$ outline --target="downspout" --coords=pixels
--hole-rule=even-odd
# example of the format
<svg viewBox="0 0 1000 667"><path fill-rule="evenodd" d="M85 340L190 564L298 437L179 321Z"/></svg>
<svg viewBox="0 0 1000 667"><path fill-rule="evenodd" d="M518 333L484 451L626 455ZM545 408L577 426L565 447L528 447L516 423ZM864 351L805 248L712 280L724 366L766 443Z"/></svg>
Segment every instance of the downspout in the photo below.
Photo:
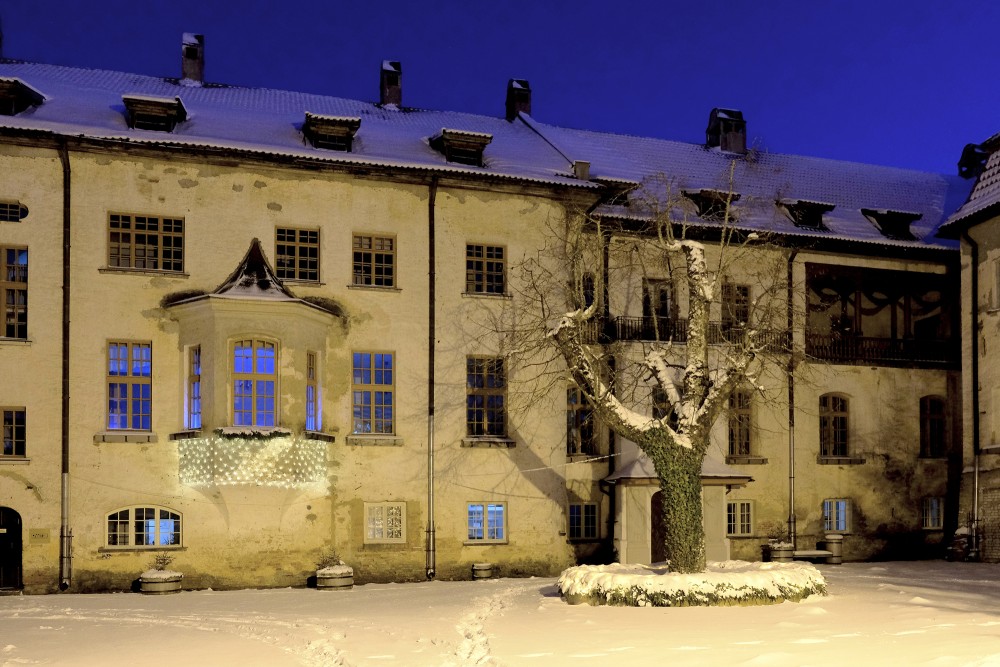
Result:
<svg viewBox="0 0 1000 667"><path fill-rule="evenodd" d="M789 355L787 367L788 417L789 476L788 485L788 500L789 512L787 521L789 541L793 544L793 549L797 548L796 540L797 530L795 508L795 411L794 374L796 366L794 335L794 300L793 271L794 261L798 253L798 249L793 249L787 260L787 327L789 338Z"/></svg>
<svg viewBox="0 0 1000 667"><path fill-rule="evenodd" d="M62 280L62 329L61 408L61 525L60 530L59 589L65 591L70 587L72 576L72 530L69 524L69 506L70 500L69 483L70 365L70 285L71 271L70 267L71 251L71 175L68 151L65 139L60 139L58 151L62 168L63 190L62 261L63 265Z"/></svg>
<svg viewBox="0 0 1000 667"><path fill-rule="evenodd" d="M435 251L435 206L438 183L438 176L433 176L429 186L428 211L428 351L428 383L427 456L427 519L426 576L428 580L435 578L436 564L436 544L434 502L434 439L435 399L435 359L436 315L435 292L436 288Z"/></svg>
<svg viewBox="0 0 1000 667"><path fill-rule="evenodd" d="M972 434L974 465L973 492L973 510L972 515L970 560L978 559L980 546L978 538L979 516L980 431L979 388L979 341L978 330L979 310L978 306L979 284L979 249L977 243L970 235L967 228L962 231L961 237L970 245L971 280L970 337L970 351L972 406Z"/></svg>

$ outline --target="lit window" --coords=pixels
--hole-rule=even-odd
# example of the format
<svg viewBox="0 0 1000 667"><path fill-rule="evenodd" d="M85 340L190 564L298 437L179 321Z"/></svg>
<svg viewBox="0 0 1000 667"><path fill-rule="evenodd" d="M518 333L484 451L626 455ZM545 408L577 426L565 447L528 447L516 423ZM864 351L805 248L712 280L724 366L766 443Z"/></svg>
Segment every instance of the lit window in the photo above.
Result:
<svg viewBox="0 0 1000 667"><path fill-rule="evenodd" d="M942 398L933 396L925 396L920 399L920 456L928 458L940 458L945 456L947 439L946 425L945 402Z"/></svg>
<svg viewBox="0 0 1000 667"><path fill-rule="evenodd" d="M506 540L505 503L494 503L479 502L467 504L468 518L468 540L476 542L502 542Z"/></svg>
<svg viewBox="0 0 1000 667"><path fill-rule="evenodd" d="M354 352L353 357L352 392L353 414L353 433L360 434L372 433L379 434L394 434L394 366L393 353Z"/></svg>
<svg viewBox="0 0 1000 667"><path fill-rule="evenodd" d="M319 400L317 358L315 352L307 352L306 387L305 405L306 409L306 418L305 429L308 431L318 431L321 427L321 416Z"/></svg>
<svg viewBox="0 0 1000 667"><path fill-rule="evenodd" d="M492 294L499 295L505 294L505 249L500 246L494 246L467 244L466 265L466 293Z"/></svg>
<svg viewBox="0 0 1000 667"><path fill-rule="evenodd" d="M851 504L849 500L845 499L828 499L823 501L823 513L824 531L831 532L848 532L850 529L850 512Z"/></svg>
<svg viewBox="0 0 1000 667"><path fill-rule="evenodd" d="M586 397L576 386L567 388L567 455L573 455L580 454L593 455L597 453L596 431L594 421L593 409Z"/></svg>
<svg viewBox="0 0 1000 667"><path fill-rule="evenodd" d="M140 215L109 214L108 263L109 267L176 272L183 272L184 232L184 221L180 219L164 218Z"/></svg>
<svg viewBox="0 0 1000 667"><path fill-rule="evenodd" d="M28 285L28 248L6 247L0 246L0 294L3 298L3 306L4 310L2 336L8 338L27 339Z"/></svg>
<svg viewBox="0 0 1000 667"><path fill-rule="evenodd" d="M503 360L499 358L467 357L467 436L485 436L504 437L506 433L506 411L505 407L506 385Z"/></svg>
<svg viewBox="0 0 1000 667"><path fill-rule="evenodd" d="M752 421L751 398L750 392L744 389L737 389L729 396L729 456L751 456L751 427Z"/></svg>
<svg viewBox="0 0 1000 667"><path fill-rule="evenodd" d="M187 428L194 430L200 429L202 425L201 386L201 346L194 346L189 349L187 412Z"/></svg>
<svg viewBox="0 0 1000 667"><path fill-rule="evenodd" d="M121 429L141 431L151 431L151 344L143 342L132 342L110 341L108 345L108 355L107 392L108 408L107 425L108 429Z"/></svg>
<svg viewBox="0 0 1000 667"><path fill-rule="evenodd" d="M598 538L597 504L585 503L578 504L574 503L569 505L569 526L568 535L569 539L594 539Z"/></svg>
<svg viewBox="0 0 1000 667"><path fill-rule="evenodd" d="M922 508L922 528L929 530L939 530L943 528L943 513L944 499L940 497L927 497L923 499Z"/></svg>
<svg viewBox="0 0 1000 667"><path fill-rule="evenodd" d="M274 343L261 340L248 339L235 342L233 349L234 398L233 409L233 425L238 426L273 427L277 425L276 404L276 365L277 349Z"/></svg>
<svg viewBox="0 0 1000 667"><path fill-rule="evenodd" d="M820 448L820 457L849 457L848 399L843 396L832 394L825 394L819 398Z"/></svg>
<svg viewBox="0 0 1000 667"><path fill-rule="evenodd" d="M752 501L745 500L727 502L727 536L747 536L753 533Z"/></svg>
<svg viewBox="0 0 1000 667"><path fill-rule="evenodd" d="M0 411L2 415L2 424L3 446L0 456L5 457L24 457L26 453L26 412L24 407L2 407Z"/></svg>
<svg viewBox="0 0 1000 667"><path fill-rule="evenodd" d="M285 228L276 228L275 274L278 278L284 280L319 281L319 230L312 230Z"/></svg>
<svg viewBox="0 0 1000 667"><path fill-rule="evenodd" d="M364 543L404 543L406 539L406 503L401 502L364 503L366 532Z"/></svg>
<svg viewBox="0 0 1000 667"><path fill-rule="evenodd" d="M384 287L395 287L395 238L387 237L360 235L353 235L353 284L361 286Z"/></svg>
<svg viewBox="0 0 1000 667"><path fill-rule="evenodd" d="M181 514L167 508L157 507L130 507L107 514L107 546L158 549L181 546Z"/></svg>

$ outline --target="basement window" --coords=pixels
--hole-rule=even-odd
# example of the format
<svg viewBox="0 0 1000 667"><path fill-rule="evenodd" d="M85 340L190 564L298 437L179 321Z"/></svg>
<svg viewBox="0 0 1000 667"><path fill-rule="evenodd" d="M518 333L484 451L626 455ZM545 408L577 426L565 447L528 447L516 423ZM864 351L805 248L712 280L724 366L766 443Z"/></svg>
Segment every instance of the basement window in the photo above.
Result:
<svg viewBox="0 0 1000 667"><path fill-rule="evenodd" d="M179 97L169 98L138 95L124 95L122 99L126 109L126 120L129 128L167 132L172 132L178 123L187 120L187 111Z"/></svg>
<svg viewBox="0 0 1000 667"><path fill-rule="evenodd" d="M815 201L791 199L782 199L775 202L796 227L826 232L827 228L823 223L823 216L835 208L833 204Z"/></svg>
<svg viewBox="0 0 1000 667"><path fill-rule="evenodd" d="M862 208L861 213L887 238L895 240L916 240L910 229L910 225L921 218L923 214L911 212L897 211L885 209L870 209Z"/></svg>
<svg viewBox="0 0 1000 667"><path fill-rule="evenodd" d="M431 147L445 155L447 161L472 166L482 167L485 147L492 141L492 134L469 132L443 128L440 134L430 140Z"/></svg>
<svg viewBox="0 0 1000 667"><path fill-rule="evenodd" d="M0 77L0 115L14 116L24 111L29 107L38 107L46 100L44 95L17 77Z"/></svg>
<svg viewBox="0 0 1000 667"><path fill-rule="evenodd" d="M732 220L736 217L731 205L740 199L740 194L726 191L710 189L695 189L693 190L683 190L683 194L696 205L698 216L704 220L720 222L725 221L727 217L727 209L729 209L728 219Z"/></svg>
<svg viewBox="0 0 1000 667"><path fill-rule="evenodd" d="M361 124L361 117L349 117L327 116L306 112L302 132L311 145L316 148L348 152L352 151L354 138Z"/></svg>

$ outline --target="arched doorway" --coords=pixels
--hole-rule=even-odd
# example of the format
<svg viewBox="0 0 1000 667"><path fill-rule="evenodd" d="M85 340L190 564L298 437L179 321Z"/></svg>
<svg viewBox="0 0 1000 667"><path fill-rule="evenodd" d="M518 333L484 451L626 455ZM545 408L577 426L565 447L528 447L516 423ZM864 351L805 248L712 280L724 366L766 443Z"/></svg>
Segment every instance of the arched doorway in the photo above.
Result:
<svg viewBox="0 0 1000 667"><path fill-rule="evenodd" d="M10 508L0 506L0 589L18 589L22 587L22 526L20 514Z"/></svg>
<svg viewBox="0 0 1000 667"><path fill-rule="evenodd" d="M650 509L650 524L651 528L650 541L650 547L651 563L661 562L665 560L664 543L663 502L662 491L658 491L651 496Z"/></svg>

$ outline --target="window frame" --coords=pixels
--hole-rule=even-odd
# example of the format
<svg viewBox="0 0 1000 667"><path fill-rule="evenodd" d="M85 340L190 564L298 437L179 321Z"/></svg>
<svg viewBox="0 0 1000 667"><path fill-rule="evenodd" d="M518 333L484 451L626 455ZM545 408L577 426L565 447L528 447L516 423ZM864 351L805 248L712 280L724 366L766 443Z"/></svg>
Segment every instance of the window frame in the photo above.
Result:
<svg viewBox="0 0 1000 667"><path fill-rule="evenodd" d="M143 272L148 271L177 274L184 274L186 222L184 218L144 214L109 212L107 227L107 267L114 270ZM139 236L145 237L146 241L141 247L147 252L153 249L152 256L137 254ZM137 229L140 220L148 225L152 221L156 221L156 229ZM166 229L167 222L172 224L173 229ZM156 264L152 266L141 265L151 263ZM122 240L128 234L129 240ZM163 268L167 264L172 268ZM149 243L152 238L155 242Z"/></svg>
<svg viewBox="0 0 1000 667"><path fill-rule="evenodd" d="M507 268L506 245L492 245L484 243L467 243L465 256L466 262L466 275L465 294L496 296L507 296L506 272Z"/></svg>
<svg viewBox="0 0 1000 667"><path fill-rule="evenodd" d="M478 500L466 502L466 537L465 544L502 544L509 542L507 511L507 503L503 501L492 501ZM495 532L497 527L495 523L491 523L490 513L492 509L494 513L499 508L500 519L499 536ZM473 512L476 507L481 508L478 523L475 522ZM490 537L491 532L494 536Z"/></svg>
<svg viewBox="0 0 1000 667"><path fill-rule="evenodd" d="M29 271L29 250L27 246L9 245L0 245L0 296L4 308L2 338L14 340L27 340L28 322ZM23 255L23 264L18 260Z"/></svg>
<svg viewBox="0 0 1000 667"><path fill-rule="evenodd" d="M851 500L847 498L831 498L823 500L822 507L823 527L824 533L850 533L852 530L852 515L853 509Z"/></svg>
<svg viewBox="0 0 1000 667"><path fill-rule="evenodd" d="M923 530L930 531L939 531L944 529L944 520L945 498L938 496L929 496L922 499L921 508L921 526Z"/></svg>
<svg viewBox="0 0 1000 667"><path fill-rule="evenodd" d="M0 406L0 424L2 439L0 451L0 460L24 459L27 455L27 423L25 406ZM9 446L10 452L7 452Z"/></svg>
<svg viewBox="0 0 1000 667"><path fill-rule="evenodd" d="M113 339L107 341L105 346L106 354L105 368L106 372L106 428L110 431L152 432L152 367L152 341ZM112 409L112 401L119 402L124 401L124 411ZM127 351L124 358L112 354L112 350L119 350L123 348ZM113 386L118 389L125 388L124 396L114 396ZM115 364L120 368L123 363L125 367L124 373L113 373ZM148 358L143 358L141 354L142 350L148 350ZM140 365L140 373L135 372L136 364ZM145 426L142 421L143 417L149 422ZM136 357L136 351L140 352L140 356ZM126 424L120 426L121 420Z"/></svg>
<svg viewBox="0 0 1000 667"><path fill-rule="evenodd" d="M920 398L919 405L920 427L920 457L937 459L946 457L948 449L947 410L947 404L943 397L936 395L928 395ZM935 411L933 407L939 407L940 411Z"/></svg>
<svg viewBox="0 0 1000 667"><path fill-rule="evenodd" d="M753 536L755 532L754 509L754 501L745 499L734 499L726 502L726 538L739 537L749 537Z"/></svg>
<svg viewBox="0 0 1000 667"><path fill-rule="evenodd" d="M352 367L351 390L352 402L351 425L353 435L394 435L396 431L395 408L395 397L396 353L388 351L358 350L352 352ZM368 357L368 366L358 366L359 357ZM370 380L365 382L365 373L369 374ZM388 357L388 367L384 364ZM364 402L365 395L369 401ZM364 417L366 409L368 416Z"/></svg>
<svg viewBox="0 0 1000 667"><path fill-rule="evenodd" d="M381 502L364 502L364 544L405 544L407 536L406 507L406 501L385 501ZM390 528L388 520L390 510L398 510L399 515L398 536L393 536L386 535ZM382 526L373 526L373 520L381 513ZM381 530L382 535L373 534L373 528Z"/></svg>
<svg viewBox="0 0 1000 667"><path fill-rule="evenodd" d="M280 391L278 368L280 368L280 346L278 341L264 337L234 338L229 345L229 368L231 380L229 385L232 395L230 402L230 424L235 427L262 428L268 429L279 426L281 422L279 405ZM266 361L268 355L258 355L258 347L265 350L269 348L274 351L270 356L272 370L268 371ZM250 359L250 372L241 371L237 368L244 364L238 363L238 359ZM244 346L248 343L252 354L237 356L238 346ZM271 383L271 395L261 392L260 383ZM250 423L241 423L240 415L250 414ZM264 416L263 422L269 414L271 423L259 423L259 417ZM266 370L259 370L262 359ZM250 383L248 387L241 387L239 383ZM270 398L270 410L266 408ZM249 404L240 403L249 400ZM244 390L249 388L249 394ZM261 409L262 402L265 409ZM249 410L244 406L249 405Z"/></svg>
<svg viewBox="0 0 1000 667"><path fill-rule="evenodd" d="M567 456L592 456L598 454L598 435L594 410L586 396L576 385L569 385L567 389L567 406L566 410L567 430Z"/></svg>
<svg viewBox="0 0 1000 667"><path fill-rule="evenodd" d="M200 430L202 426L202 374L201 345L193 345L188 348L187 387L185 422L185 427L191 430Z"/></svg>
<svg viewBox="0 0 1000 667"><path fill-rule="evenodd" d="M848 396L837 393L827 393L819 396L819 440L820 448L819 457L824 458L848 458L852 456L850 442L850 401ZM835 403L842 402L842 408Z"/></svg>
<svg viewBox="0 0 1000 667"><path fill-rule="evenodd" d="M396 263L397 241L395 235L354 233L352 237L352 285L356 287L362 287L388 289L396 289Z"/></svg>
<svg viewBox="0 0 1000 667"><path fill-rule="evenodd" d="M503 357L468 355L466 359L466 434L467 438L508 438L507 404L507 390L508 384ZM495 418L498 412L501 419Z"/></svg>
<svg viewBox="0 0 1000 667"><path fill-rule="evenodd" d="M574 541L591 541L600 539L600 515L598 503L581 503L570 503L567 512L567 539ZM575 521L574 519L574 509L579 510Z"/></svg>
<svg viewBox="0 0 1000 667"><path fill-rule="evenodd" d="M721 327L724 335L728 335L735 330L742 330L749 326L751 297L752 292L749 284L725 281L722 285L721 320Z"/></svg>
<svg viewBox="0 0 1000 667"><path fill-rule="evenodd" d="M728 457L749 457L754 456L753 419L753 407L752 392L746 388L738 387L731 392L728 401Z"/></svg>
<svg viewBox="0 0 1000 667"><path fill-rule="evenodd" d="M180 549L184 547L183 530L184 522L182 513L169 507L157 505L134 505L118 508L105 514L104 531L104 549L117 550L140 550L147 551ZM147 527L149 521L153 522L153 543L147 543L144 538L143 544L136 544L139 535L146 536L150 534L147 530L138 531L138 526L140 521ZM173 530L168 533L161 532L164 520L174 522ZM150 518L137 518L137 510L153 512L154 516ZM176 542L162 542L162 535L176 535Z"/></svg>
<svg viewBox="0 0 1000 667"><path fill-rule="evenodd" d="M275 276L280 280L302 282L320 282L321 258L320 259L321 242L320 229L275 226Z"/></svg>

